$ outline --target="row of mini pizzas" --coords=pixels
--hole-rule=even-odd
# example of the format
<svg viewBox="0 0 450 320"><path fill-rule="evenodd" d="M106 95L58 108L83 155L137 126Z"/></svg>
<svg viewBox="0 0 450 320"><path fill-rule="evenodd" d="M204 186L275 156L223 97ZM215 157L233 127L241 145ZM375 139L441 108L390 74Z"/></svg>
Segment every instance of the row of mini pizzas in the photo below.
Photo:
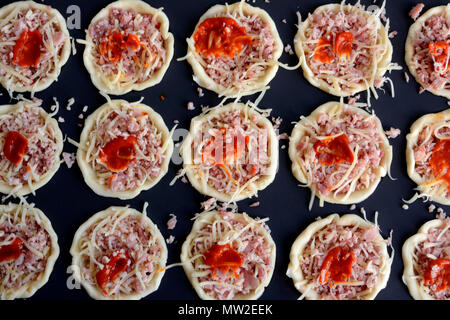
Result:
<svg viewBox="0 0 450 320"><path fill-rule="evenodd" d="M289 155L292 161L292 172L300 182L311 190L310 210L317 196L321 207L325 202L341 204L356 204L366 199L374 192L382 177L389 173L392 159L392 148L379 120L374 113L369 113L360 108L337 102L328 102L318 107L307 117L301 116L290 136ZM251 102L243 103L236 102L208 109L192 119L190 129L180 148L184 167L174 180L186 175L191 185L201 193L225 202L234 202L255 196L273 182L277 173L280 137L268 116L269 110L260 109ZM76 159L87 185L100 196L130 199L151 188L167 173L174 149L172 135L159 114L140 101L132 103L122 100L111 100L107 101L87 118L79 142L69 140L78 147ZM44 111L38 99L1 107L0 116L1 149L0 154L0 192L8 195L21 196L32 193L47 183L59 168L64 136L52 115ZM445 205L450 204L449 174L450 108L442 112L423 116L413 124L407 138L407 173L418 184L416 197L425 197ZM70 159L64 159L69 165Z"/></svg>
<svg viewBox="0 0 450 320"><path fill-rule="evenodd" d="M302 66L305 78L313 85L331 94L339 96L350 96L365 90L377 96L375 90L391 80L385 76L386 71L402 69L391 61L393 49L390 39L396 32L389 33L389 21L385 16L385 3L373 10L369 10L359 3L352 5L343 3L320 6L303 21L299 18L297 34L294 41L295 51L300 59L297 67L289 67L278 61L284 51L290 51L290 47L284 48L274 22L266 11L249 5L244 0L230 5L215 5L202 15L191 37L187 39L188 51L185 57L192 67L194 74L193 79L201 86L222 96L233 97L247 95L266 90L280 66L290 69ZM85 40L77 40L85 45L84 62L94 85L100 90L109 94L121 95L133 90L142 90L160 83L173 57L174 40L169 30L169 20L161 9L155 9L143 1L133 0L122 0L111 3L95 16L88 27ZM42 91L58 78L61 68L68 60L71 48L69 33L62 15L56 9L31 1L18 1L10 4L0 9L1 26L0 37L2 44L0 52L0 82L9 92ZM449 80L449 37L444 26L448 24L450 5L431 8L411 26L406 43L406 61L411 73L424 89L438 95L450 97Z"/></svg>
<svg viewBox="0 0 450 320"><path fill-rule="evenodd" d="M76 231L71 248L73 276L93 299L140 299L157 290L167 268L181 265L200 299L228 300L235 299L258 299L269 284L275 267L276 247L267 224L268 219L252 218L234 208L223 205L216 205L208 210L196 215L194 224L182 247L179 263L166 266L168 252L165 241L158 228L147 216L145 205L142 213L129 207L111 207L95 214ZM311 299L374 299L388 282L394 252L389 255L390 238L384 239L381 235L378 225L353 214L342 215L332 214L309 225L297 238L292 246L287 276L292 279L302 298ZM47 217L38 209L27 204L0 205L0 295L1 299L28 298L48 281L59 252L57 237ZM441 217L423 224L416 235L409 238L403 246L404 273L403 279L414 299L450 299L449 258L435 258L447 252L450 244L450 218Z"/></svg>

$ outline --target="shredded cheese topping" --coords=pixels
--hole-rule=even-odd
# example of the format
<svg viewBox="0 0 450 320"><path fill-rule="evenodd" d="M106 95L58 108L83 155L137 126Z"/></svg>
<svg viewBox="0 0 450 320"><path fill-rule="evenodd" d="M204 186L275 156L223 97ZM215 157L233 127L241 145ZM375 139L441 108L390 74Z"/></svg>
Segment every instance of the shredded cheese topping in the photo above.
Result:
<svg viewBox="0 0 450 320"><path fill-rule="evenodd" d="M15 164L8 160L3 151L0 151L0 182L13 188L12 194L27 184L34 193L34 185L38 182L59 163L60 150L58 136L60 135L59 128L49 121L52 116L42 111L40 100L26 102L20 102L11 112L0 115L0 150L2 150L5 142L5 137L9 132L14 131L21 133L28 141L28 147L25 155L19 164Z"/></svg>
<svg viewBox="0 0 450 320"><path fill-rule="evenodd" d="M54 14L33 7L25 8L19 6L6 14L8 16L1 17L0 28L0 77L3 77L2 82L11 95L13 91L31 87L33 92L35 87L50 78L54 78L59 74L60 68L60 61L64 45L68 37ZM13 63L13 49L18 39L24 30L38 30L42 36L41 57L37 66L23 67Z"/></svg>
<svg viewBox="0 0 450 320"><path fill-rule="evenodd" d="M90 26L88 32L89 39L88 44L93 46L92 55L98 70L109 82L125 87L145 82L151 78L167 61L167 49L165 45L164 39L160 30L161 24L157 18L159 16L125 9L113 7L109 9L109 15L97 21ZM123 37L136 36L138 40L139 46L137 50L131 49L123 50L120 54L118 61L111 61L108 57L102 50L102 46L110 41L109 37L113 33L121 33Z"/></svg>
<svg viewBox="0 0 450 320"><path fill-rule="evenodd" d="M253 219L245 214L238 214L221 207L211 219L204 213L197 216L195 223L201 225L200 229L194 234L189 244L190 250L187 257L194 270L191 276L196 279L204 292L213 299L228 300L238 296L248 295L263 283L272 273L274 266L272 258L274 247L268 240L267 235L270 231L265 223L269 219ZM229 244L237 252L243 256L245 262L235 271L234 276L217 270L214 277L210 267L205 263L203 254L215 244L222 245Z"/></svg>
<svg viewBox="0 0 450 320"><path fill-rule="evenodd" d="M145 291L150 285L158 271L165 266L162 255L163 245L158 240L144 215L134 214L128 207L113 207L111 213L100 218L90 225L77 240L80 258L80 269L82 280L94 287L99 288L96 277L97 273L104 268L114 254L127 253L129 257L126 269L113 280L108 282L104 288L108 296L116 297L138 293Z"/></svg>
<svg viewBox="0 0 450 320"><path fill-rule="evenodd" d="M42 277L47 267L47 261L52 251L52 245L50 237L45 225L43 224L37 211L31 205L25 204L17 205L12 203L0 206L0 248L12 244L15 239L19 238L23 243L20 255L17 259L0 263L0 300L12 299L20 292Z"/></svg>
<svg viewBox="0 0 450 320"><path fill-rule="evenodd" d="M166 151L169 139L165 141L160 130L154 124L149 114L139 107L139 103L126 105L122 104L119 106L111 102L108 107L98 114L94 126L89 133L88 138L80 147L86 151L85 159L95 173L97 182L102 185L106 186L113 191L123 191L134 190L155 179L159 176L163 162L166 157ZM105 163L101 159L100 154L107 143L118 137L135 137L137 142L134 146L136 161L130 162L125 170L119 172L115 172L109 169Z"/></svg>

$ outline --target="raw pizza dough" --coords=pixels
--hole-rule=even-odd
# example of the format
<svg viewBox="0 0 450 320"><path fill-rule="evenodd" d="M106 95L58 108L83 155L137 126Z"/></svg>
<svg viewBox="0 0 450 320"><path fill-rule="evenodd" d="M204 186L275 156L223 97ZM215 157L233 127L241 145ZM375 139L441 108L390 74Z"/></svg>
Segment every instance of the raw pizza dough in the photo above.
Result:
<svg viewBox="0 0 450 320"><path fill-rule="evenodd" d="M29 142L28 149L25 157L30 157L30 149L33 153L38 148L37 141L40 145L45 143L45 148L49 149L51 146L54 150L52 167L48 168L45 162L45 155L40 155L43 157L40 162L33 165L45 168L42 175L37 174L34 170L29 182L13 185L0 178L0 192L6 194L12 194L18 196L22 196L31 193L47 184L58 170L60 166L60 156L63 149L63 136L57 121L40 106L42 102L22 101L14 105L6 105L0 106L0 124L14 117L25 116L25 111L29 109L31 113L38 112L41 122L40 129L46 128L44 135L26 125L18 125L19 129L11 131L17 131L25 136ZM9 171L3 171L5 167L15 171L22 169L28 171L29 170L23 161L17 165L11 164L4 156L3 149L6 132L0 131L0 152L2 156L0 160L8 162L8 165L2 165L1 175L7 175ZM27 159L27 163L36 159ZM34 142L31 146L30 140Z"/></svg>
<svg viewBox="0 0 450 320"><path fill-rule="evenodd" d="M407 239L402 248L402 255L404 266L403 276L402 277L403 281L407 286L412 297L417 300L436 300L433 296L429 294L429 288L423 284L423 276L417 273L416 249L419 244L420 243L427 240L429 230L436 228L446 228L445 220L439 219L435 219L423 224L416 234Z"/></svg>
<svg viewBox="0 0 450 320"><path fill-rule="evenodd" d="M142 1L136 0L120 0L110 4L100 11L92 20L86 34L86 46L83 56L84 64L90 75L93 83L99 90L112 95L122 95L131 91L140 91L160 83L172 60L174 49L174 40L173 36L169 31L169 21L166 15L162 12L162 8L156 9ZM100 20L108 17L112 8L115 8L151 15L156 19L160 25L159 30L163 39L163 43L166 54L161 66L145 81L130 81L126 82L123 78L118 75L110 76L101 71L94 56L95 46L89 31L94 24ZM145 62L150 64L150 61Z"/></svg>
<svg viewBox="0 0 450 320"><path fill-rule="evenodd" d="M319 198L321 206L324 201L339 204L352 204L360 202L368 198L376 189L381 179L389 172L392 159L392 149L382 127L380 120L375 115L371 115L360 108L342 104L338 102L328 102L315 109L311 115L302 118L295 126L290 137L289 152L289 156L292 162L292 171L297 180L310 188L312 193ZM353 191L348 195L339 193L335 195L332 191L328 195L324 195L317 190L316 185L311 182L308 176L310 172L305 170L299 163L299 156L297 148L298 143L303 140L306 136L310 134L310 129L305 129L304 125L316 124L322 114L327 114L329 117L338 115L344 112L345 110L349 110L353 113L361 115L364 120L372 117L375 122L377 131L380 137L379 146L384 153L381 162L377 168L373 168L376 178L371 182L367 188Z"/></svg>
<svg viewBox="0 0 450 320"><path fill-rule="evenodd" d="M200 236L205 234L200 231L208 225L215 225L220 226L219 221L224 221L222 214L216 210L201 213L197 216L191 231L183 244L180 258L185 272L190 282L201 299L206 300L213 300L217 298L205 291L198 276L199 270L195 268L194 263L202 257L195 258L192 254L193 247ZM262 295L265 289L269 284L272 277L276 258L276 246L267 227L262 225L265 220L255 220L244 213L226 212L234 219L242 219L243 226L251 229L255 229L255 233L262 237L270 249L270 264L268 273L261 283L247 294L239 293L233 296L232 300L256 300ZM237 232L233 229L227 228L228 231L220 234L215 242L221 244L230 243L228 236L235 237ZM243 244L244 239L236 238L236 243ZM199 262L201 266L204 263ZM238 252L242 253L240 249Z"/></svg>
<svg viewBox="0 0 450 320"><path fill-rule="evenodd" d="M274 22L265 10L252 6L242 1L229 5L215 5L205 12L200 18L191 37L187 39L188 47L187 59L193 69L194 75L193 79L201 86L215 92L221 96L233 97L249 95L264 90L269 83L275 76L279 66L278 61L283 51L283 44L279 36ZM213 80L208 74L205 69L205 61L195 50L194 36L199 25L208 18L217 17L223 17L221 16L232 17L235 19L257 16L269 27L271 35L274 40L274 50L271 55L270 59L264 62L269 65L256 80L240 87L234 83L229 86L225 86ZM253 65L259 64L257 60Z"/></svg>
<svg viewBox="0 0 450 320"><path fill-rule="evenodd" d="M259 190L263 190L274 180L278 164L278 138L271 122L264 116L254 109L241 103L231 103L223 106L218 106L196 117L191 120L190 130L183 143L180 150L183 160L183 167L189 180L193 187L201 193L215 198L223 202L237 201L254 196ZM198 162L198 154L193 150L194 146L194 138L201 130L202 124L218 117L222 114L239 110L243 118L247 120L246 123L250 122L248 118L254 116L258 127L262 127L267 128L268 134L267 140L268 144L267 151L270 161L265 173L261 175L255 180L251 179L248 183L238 187L235 191L227 192L218 191L202 179L203 175L199 174L199 169L203 161Z"/></svg>
<svg viewBox="0 0 450 320"><path fill-rule="evenodd" d="M414 44L417 39L420 39L424 36L419 34L427 21L434 16L444 16L447 22L447 27L443 26L439 26L440 30L446 30L446 36L435 37L434 41L446 41L448 44L450 40L450 36L448 31L450 27L450 4L446 5L434 7L428 10L423 14L410 26L405 45L405 60L410 72L414 77L418 83L422 85L422 88L436 95L445 97L450 100L450 69L446 71L447 85L440 89L433 88L433 87L426 84L417 73L417 62L414 61L414 57L416 52ZM431 35L435 36L434 33L427 32L427 36ZM432 64L433 60L428 62ZM432 74L437 72L433 71Z"/></svg>
<svg viewBox="0 0 450 320"><path fill-rule="evenodd" d="M305 247L312 238L322 229L331 224L335 224L341 226L358 226L361 228L377 228L376 225L354 214L348 214L341 216L337 214L332 214L327 217L316 221L310 224L297 238L291 247L290 256L290 261L286 275L292 279L297 290L301 292L303 297L309 300L320 300L321 296L315 291L314 284L311 280L306 278L301 268L301 261ZM386 240L378 233L374 242L377 242L381 252L382 263L380 269L379 278L373 288L360 297L364 300L373 300L381 290L386 287L390 274L392 260L388 253Z"/></svg>
<svg viewBox="0 0 450 320"><path fill-rule="evenodd" d="M124 100L110 100L99 108L87 118L81 135L77 155L77 162L82 172L85 181L92 190L97 194L106 197L115 197L121 199L131 199L135 197L141 192L149 189L159 182L162 177L166 174L173 151L173 143L171 135L161 116L148 106L139 102L134 103L130 103ZM130 190L120 190L114 191L108 185L98 174L93 165L97 163L95 156L99 153L101 148L91 146L92 138L96 134L98 126L108 120L107 116L113 113L117 114L116 110L122 113L127 110L133 110L129 112L135 112L140 111L152 124L156 129L157 134L161 136L161 149L163 158L158 175L152 178L148 176L141 184ZM130 135L127 131L124 135ZM111 170L110 174L114 174ZM94 153L94 158L91 157Z"/></svg>
<svg viewBox="0 0 450 320"><path fill-rule="evenodd" d="M450 205L450 197L449 197L446 183L426 184L431 182L427 180L425 176L419 174L416 170L416 164L414 148L416 147L421 133L426 127L432 126L434 131L438 128L445 126L450 127L450 108L439 113L425 115L416 120L410 128L410 132L406 137L407 142L406 153L407 171L410 178L418 185L417 190L422 194L426 195L433 201L446 205ZM428 133L427 136L431 134L434 138L435 137L434 133Z"/></svg>
<svg viewBox="0 0 450 320"><path fill-rule="evenodd" d="M5 69L9 71L7 76L0 75L0 83L10 92L39 92L49 87L53 82L58 80L61 69L67 61L70 55L71 51L70 35L67 29L65 18L60 14L58 10L54 9L47 5L37 3L33 1L17 1L0 8L0 28L4 28L13 17L22 12L26 15L29 10L39 10L45 12L48 16L54 27L51 31L50 28L43 29L41 25L39 29L41 35L47 35L47 31L54 36L53 32L61 32L65 38L58 52L54 52L50 53L53 58L48 60L51 62L45 64L45 71L41 62L38 66L38 70L42 70L44 76L39 76L37 82L33 76L36 74L34 67L21 67L17 66L17 71L9 65L3 64L0 58L0 70ZM48 39L43 45L54 50L54 46L53 39ZM32 77L23 74L23 70L28 70ZM25 85L19 85L18 83L20 80L26 83ZM14 75L11 75L10 71L14 71ZM0 32L1 37L3 32Z"/></svg>
<svg viewBox="0 0 450 320"><path fill-rule="evenodd" d="M46 252L40 252L46 260L44 270L37 275L33 276L21 286L17 288L7 288L4 284L0 284L0 300L10 300L18 298L28 298L34 295L34 293L48 282L49 278L59 254L58 238L52 227L51 223L41 210L26 204L16 204L10 203L7 205L0 205L0 229L9 225L8 221L11 221L14 226L19 226L19 230L29 227L33 221L47 234L50 246ZM38 235L29 235L28 241L37 241L32 246L39 243ZM15 263L7 262L2 263L2 267L14 268ZM27 254L36 254L29 249L30 243L25 244ZM3 283L4 278L0 269L0 283ZM29 276L33 273L25 271L25 277ZM43 259L38 257L37 260ZM36 236L36 239L32 238ZM26 239L20 239L23 241ZM18 259L22 259L20 256Z"/></svg>
<svg viewBox="0 0 450 320"><path fill-rule="evenodd" d="M393 48L388 35L388 30L381 22L379 16L379 12L374 13L364 10L362 7L355 5L333 4L329 4L318 7L313 14L308 16L304 22L300 21L297 33L294 40L294 46L296 54L302 62L302 66L304 77L314 86L332 95L345 97L350 96L362 91L368 90L383 84L385 72L391 68L391 61ZM354 12L364 17L373 27L370 37L377 40L371 45L378 47L379 51L372 51L367 54L372 57L369 67L366 71L369 75L361 81L355 82L348 82L345 87L339 84L343 82L342 76L327 75L326 72L319 75L313 72L310 65L309 59L313 57L313 53L307 43L311 27L313 15L328 11L335 12ZM343 74L348 76L348 72L344 69ZM333 66L337 65L336 60L334 58ZM363 66L367 65L364 62Z"/></svg>
<svg viewBox="0 0 450 320"><path fill-rule="evenodd" d="M75 280L81 283L91 297L97 300L138 300L157 290L164 275L168 252L165 241L157 226L147 216L144 208L144 213L128 207L116 207L112 206L95 214L79 227L74 237L70 252L72 256L72 269ZM146 230L150 234L147 245L158 246L160 250L159 255L155 261L151 277L145 283L145 289L141 292L134 290L127 294L122 291L118 294L114 293L109 295L105 295L99 286L93 273L100 270L98 265L91 261L91 256L88 248L90 248L93 256L97 254L104 256L105 252L101 251L97 246L92 244L92 237L87 238L87 233L93 230L96 232L103 226L113 222L113 228L117 228L120 223L120 221L129 217L136 220L142 230ZM81 271L91 267L89 276L84 276ZM114 229L104 231L109 232L108 236L112 235ZM141 235L136 235L135 240ZM126 249L125 247L119 249ZM127 249L131 251L134 249Z"/></svg>

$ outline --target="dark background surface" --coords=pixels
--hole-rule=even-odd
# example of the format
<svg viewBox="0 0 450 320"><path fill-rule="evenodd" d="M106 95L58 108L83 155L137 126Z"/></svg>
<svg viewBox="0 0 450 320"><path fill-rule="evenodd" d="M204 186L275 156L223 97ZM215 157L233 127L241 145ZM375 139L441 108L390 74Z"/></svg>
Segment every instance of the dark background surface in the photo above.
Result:
<svg viewBox="0 0 450 320"><path fill-rule="evenodd" d="M70 275L67 270L72 261L69 251L74 233L91 215L112 205L128 205L141 211L145 201L149 202L148 215L159 227L165 239L172 234L177 238L173 244L168 245L169 255L168 264L178 262L182 243L191 229L193 215L200 210L200 202L207 199L189 185L178 181L172 188L169 184L181 166L171 163L167 175L153 188L128 201L97 196L84 182L81 173L76 164L70 169L64 164L48 184L37 191L37 195L28 197L28 202L34 202L49 218L58 236L61 252L49 281L30 299L37 300L49 299L84 300L91 299L84 290L68 289L66 282ZM448 107L446 99L428 93L418 94L419 86L412 77L409 83L405 82L404 44L409 26L413 22L407 13L418 1L392 0L387 2L387 16L391 21L391 29L399 32L392 41L394 48L393 61L403 66L403 71L393 71L390 76L394 83L396 98L391 97L389 85L385 85L386 92L379 91L380 98L371 102L385 129L392 127L401 129L402 135L391 141L394 152L391 173L397 180L383 179L374 194L367 200L358 205L354 213L358 213L361 206L365 208L369 219L373 219L375 210L379 212L379 222L384 238L393 229L393 244L396 251L388 287L381 291L376 299L411 299L401 279L403 268L401 257L401 246L423 223L435 217L427 211L428 204L417 201L406 211L402 209L402 198L409 199L414 193L415 184L407 177L405 157L406 135L411 124L423 114L442 111ZM300 232L318 216L324 217L335 212L342 214L349 213L349 206L325 204L325 208L319 208L317 201L310 213L307 208L310 195L309 189L301 189L291 173L287 139L280 142L287 147L280 150L280 167L275 181L259 194L259 198L239 201L239 210L253 216L270 217L268 224L277 247L277 257L274 276L261 299L297 299L300 295L286 275L291 245ZM161 114L170 129L178 119L182 128L189 128L190 119L201 112L200 105L215 106L220 100L215 94L204 89L205 97L198 97L197 86L192 80L191 66L185 61L177 63L176 59L185 55L187 48L185 39L190 36L199 17L211 6L222 2L207 0L146 0L154 7L163 7L170 21L170 30L175 38L174 58L162 82L158 85L140 92L130 93L120 97L133 102L144 96L144 102ZM83 45L77 44L77 54L71 57L63 68L58 82L35 96L44 100L43 106L47 111L53 103L52 97L57 97L61 107L58 115L66 120L59 125L64 134L78 142L83 121L78 118L84 106L89 105L85 117L105 102L92 83L82 61ZM308 115L318 106L328 101L338 99L310 85L303 77L301 70L289 71L280 68L259 106L273 109L272 116L284 118L279 132L291 133L294 122L302 115ZM293 43L297 24L296 10L304 17L320 5L329 3L329 0L271 0L269 4L262 0L250 4L266 9L275 22L284 45ZM167 271L158 290L144 299L198 299L180 266ZM67 18L66 8L74 3L81 8L81 30L68 30L74 38L83 38L90 21L109 1L99 0L81 1L45 0L45 4L55 7ZM177 214L178 222L175 230L167 230L166 225L170 213ZM298 61L296 56L284 53L280 61L294 66ZM7 91L1 88L0 104L10 103ZM423 1L426 5L425 9L447 3L442 1ZM69 97L75 97L71 112L64 109ZM66 142L64 152L76 152L76 147ZM192 100L197 108L193 111L187 111L186 103ZM260 207L252 208L247 206L256 201L260 201ZM373 0L362 0L364 5L373 5ZM2 6L11 1L0 0ZM360 101L367 99L364 92ZM380 6L382 2L378 0L374 4Z"/></svg>

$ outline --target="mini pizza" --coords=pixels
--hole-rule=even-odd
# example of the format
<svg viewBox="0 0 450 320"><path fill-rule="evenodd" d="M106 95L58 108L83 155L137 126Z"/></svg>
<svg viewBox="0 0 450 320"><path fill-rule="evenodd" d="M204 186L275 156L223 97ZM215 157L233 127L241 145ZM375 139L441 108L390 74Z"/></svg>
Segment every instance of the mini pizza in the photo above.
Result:
<svg viewBox="0 0 450 320"><path fill-rule="evenodd" d="M292 278L295 286L302 294L301 298L312 300L373 300L381 290L385 288L389 278L392 260L388 253L388 240L383 239L379 232L378 226L353 214L348 214L341 217L337 214L332 214L311 224L297 237L291 249L289 265L287 275Z"/></svg>
<svg viewBox="0 0 450 320"><path fill-rule="evenodd" d="M56 10L47 5L39 4L32 1L18 1L5 6L0 9L0 82L10 94L14 92L36 92L44 90L57 80L63 65L67 62L71 51L70 37L64 17Z"/></svg>
<svg viewBox="0 0 450 320"><path fill-rule="evenodd" d="M110 207L105 210L97 213L79 227L76 233L70 250L74 274L74 278L81 283L91 297L98 300L138 300L157 290L163 277L167 258L167 249L165 241L156 225L146 216L144 208L144 214L128 207Z"/></svg>
<svg viewBox="0 0 450 320"><path fill-rule="evenodd" d="M299 21L298 30L294 42L295 51L302 63L303 72L306 79L313 85L331 94L338 96L349 96L365 90L372 90L376 97L375 88L382 87L387 80L384 76L385 72L395 67L391 64L392 52L392 45L388 36L388 29L381 22L379 16L385 6L375 12L366 11L362 4L350 5L345 5L344 1L340 4L331 4L320 6L303 21Z"/></svg>
<svg viewBox="0 0 450 320"><path fill-rule="evenodd" d="M274 180L278 164L278 139L272 124L267 118L252 107L239 103L232 103L227 105L215 107L192 119L189 133L185 139L180 151L183 158L183 165L190 183L201 193L225 202L238 201L256 195L258 191L264 189Z"/></svg>
<svg viewBox="0 0 450 320"><path fill-rule="evenodd" d="M161 116L148 106L138 102L132 103L122 100L110 100L87 118L82 132L77 154L77 162L82 172L85 181L92 190L99 195L106 197L116 197L122 199L131 199L138 195L141 191L150 189L167 173L168 167L173 150L173 142L170 133Z"/></svg>
<svg viewBox="0 0 450 320"><path fill-rule="evenodd" d="M52 271L59 254L58 240L49 220L40 210L29 205L21 204L19 205L11 203L7 205L0 205L0 300L10 300L18 298L29 298L39 289L46 284Z"/></svg>
<svg viewBox="0 0 450 320"><path fill-rule="evenodd" d="M186 274L200 298L206 300L256 300L261 296L271 280L275 264L276 248L269 229L265 223L268 219L254 219L245 214L235 213L223 208L206 212L197 216L191 232L182 246L181 261Z"/></svg>
<svg viewBox="0 0 450 320"><path fill-rule="evenodd" d="M438 113L425 115L414 122L407 137L407 142L406 155L408 175L418 185L417 190L423 195L436 202L446 205L450 205L450 109Z"/></svg>
<svg viewBox="0 0 450 320"><path fill-rule="evenodd" d="M304 117L296 124L290 137L289 154L292 164L292 171L295 177L305 186L311 189L311 200L309 208L312 208L314 197L318 196L321 207L324 201L331 203L344 204L353 204L363 201L373 193L381 179L389 172L392 158L392 149L384 132L380 121L374 114L370 114L359 108L336 102L329 102L319 106L309 117Z"/></svg>
<svg viewBox="0 0 450 320"><path fill-rule="evenodd" d="M450 218L442 217L425 223L419 230L418 233L409 238L403 246L402 251L404 266L403 281L407 286L412 297L417 300L450 300Z"/></svg>
<svg viewBox="0 0 450 320"><path fill-rule="evenodd" d="M229 5L216 5L210 8L200 19L191 37L187 39L188 47L187 59L193 69L195 81L201 86L215 92L221 96L234 97L248 95L267 89L267 85L275 76L279 66L278 61L283 51L283 45L277 31L275 24L266 11L249 5L243 1Z"/></svg>
<svg viewBox="0 0 450 320"><path fill-rule="evenodd" d="M133 90L140 91L160 83L173 57L174 38L169 31L169 21L166 15L162 12L162 8L156 9L142 1L134 0L120 0L110 4L99 12L93 19L86 33L86 46L83 57L85 66L90 74L92 82L99 90L109 94L121 95Z"/></svg>
<svg viewBox="0 0 450 320"><path fill-rule="evenodd" d="M444 5L429 9L410 26L405 46L405 60L411 73L422 88L436 95L443 96L450 99L450 34L448 31L450 28L450 5Z"/></svg>
<svg viewBox="0 0 450 320"><path fill-rule="evenodd" d="M4 105L0 107L0 192L9 195L26 195L45 185L59 169L60 163L60 157L63 147L63 136L56 120L42 108L40 99L31 101L22 101L14 105Z"/></svg>

